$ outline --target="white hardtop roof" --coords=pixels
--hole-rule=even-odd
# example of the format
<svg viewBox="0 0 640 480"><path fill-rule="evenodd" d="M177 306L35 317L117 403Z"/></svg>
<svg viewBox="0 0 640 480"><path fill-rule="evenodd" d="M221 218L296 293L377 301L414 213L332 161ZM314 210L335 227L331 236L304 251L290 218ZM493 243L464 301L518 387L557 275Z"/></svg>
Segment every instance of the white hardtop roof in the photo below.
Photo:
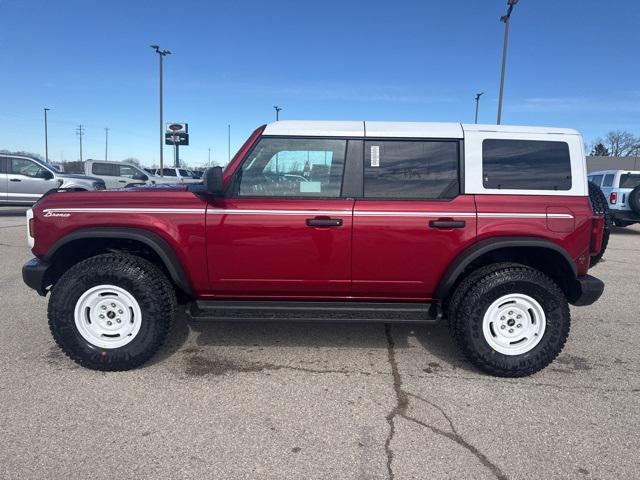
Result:
<svg viewBox="0 0 640 480"><path fill-rule="evenodd" d="M542 127L535 127L500 125L465 124L455 123L364 121L312 121L282 120L267 125L262 135L287 136L330 136L360 137L421 138L449 138L462 139L465 131L517 133L578 135L577 130Z"/></svg>

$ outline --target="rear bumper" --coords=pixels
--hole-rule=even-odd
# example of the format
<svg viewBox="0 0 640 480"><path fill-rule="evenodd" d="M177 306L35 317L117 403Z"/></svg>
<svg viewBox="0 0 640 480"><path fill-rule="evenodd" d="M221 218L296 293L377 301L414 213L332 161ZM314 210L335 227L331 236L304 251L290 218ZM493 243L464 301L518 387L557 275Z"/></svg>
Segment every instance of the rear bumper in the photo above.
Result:
<svg viewBox="0 0 640 480"><path fill-rule="evenodd" d="M577 277L576 286L578 291L570 303L575 306L587 306L592 304L598 300L604 291L604 283L597 278L590 275L586 275Z"/></svg>
<svg viewBox="0 0 640 480"><path fill-rule="evenodd" d="M46 295L47 281L46 283L47 272L50 267L48 263L38 258L34 257L22 266L22 275L24 283L32 289L36 290L39 295L44 296Z"/></svg>
<svg viewBox="0 0 640 480"><path fill-rule="evenodd" d="M640 222L640 216L633 211L629 210L620 210L610 209L609 211L612 218L616 220L626 221L631 222Z"/></svg>

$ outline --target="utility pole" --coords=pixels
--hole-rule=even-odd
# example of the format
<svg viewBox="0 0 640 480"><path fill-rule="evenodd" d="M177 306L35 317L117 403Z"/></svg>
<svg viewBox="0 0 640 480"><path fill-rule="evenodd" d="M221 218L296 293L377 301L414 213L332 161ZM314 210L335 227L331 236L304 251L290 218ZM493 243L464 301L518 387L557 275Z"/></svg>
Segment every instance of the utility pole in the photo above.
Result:
<svg viewBox="0 0 640 480"><path fill-rule="evenodd" d="M154 49L159 56L159 122L160 144L160 176L163 176L163 148L164 141L163 116L163 60L165 56L172 53L168 50L161 50L158 45L151 45L150 47Z"/></svg>
<svg viewBox="0 0 640 480"><path fill-rule="evenodd" d="M272 107L275 109L276 115L276 121L279 121L279 113L282 109L282 107L276 105L276 106Z"/></svg>
<svg viewBox="0 0 640 480"><path fill-rule="evenodd" d="M106 128L105 126L105 161L109 160L108 159L108 134L109 128Z"/></svg>
<svg viewBox="0 0 640 480"><path fill-rule="evenodd" d="M84 128L81 124L76 128L76 133L79 137L80 153L80 160L82 163L83 159L82 138L84 134Z"/></svg>
<svg viewBox="0 0 640 480"><path fill-rule="evenodd" d="M481 95L483 95L484 92L479 92L481 93L477 93L475 97L475 122L477 125L478 121L478 118L479 102Z"/></svg>
<svg viewBox="0 0 640 480"><path fill-rule="evenodd" d="M502 55L502 61L501 74L498 109L497 116L497 124L499 125L501 122L502 108L506 63L510 18L513 8L518 2L520 0L507 0L508 9L506 14L499 19L505 23L503 48Z"/></svg>
<svg viewBox="0 0 640 480"><path fill-rule="evenodd" d="M209 147L208 150L208 161L207 166L210 167L211 165L211 147Z"/></svg>
<svg viewBox="0 0 640 480"><path fill-rule="evenodd" d="M45 160L48 164L48 127L47 112L51 109L47 108L44 108L44 123L45 143Z"/></svg>
<svg viewBox="0 0 640 480"><path fill-rule="evenodd" d="M228 124L228 161L229 163L231 159L230 150L231 152L230 145L230 141L231 131L230 124Z"/></svg>

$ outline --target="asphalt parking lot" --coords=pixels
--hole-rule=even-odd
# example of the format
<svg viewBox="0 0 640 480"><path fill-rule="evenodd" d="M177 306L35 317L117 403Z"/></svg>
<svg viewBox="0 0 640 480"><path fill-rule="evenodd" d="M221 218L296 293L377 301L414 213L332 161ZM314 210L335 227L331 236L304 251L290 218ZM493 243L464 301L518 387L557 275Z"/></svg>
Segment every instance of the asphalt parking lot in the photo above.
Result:
<svg viewBox="0 0 640 480"><path fill-rule="evenodd" d="M459 355L444 325L433 326L361 324L317 324L189 323L180 316L167 346L145 368L123 373L100 373L77 367L58 350L49 333L46 318L46 300L22 284L20 267L31 256L25 240L23 208L0 210L0 478L197 478L238 479L499 478L640 478L640 314L637 302L640 277L640 226L614 230L604 261L592 271L608 285L602 300L592 307L572 308L572 331L562 355L545 371L525 379L496 379L478 372Z"/></svg>

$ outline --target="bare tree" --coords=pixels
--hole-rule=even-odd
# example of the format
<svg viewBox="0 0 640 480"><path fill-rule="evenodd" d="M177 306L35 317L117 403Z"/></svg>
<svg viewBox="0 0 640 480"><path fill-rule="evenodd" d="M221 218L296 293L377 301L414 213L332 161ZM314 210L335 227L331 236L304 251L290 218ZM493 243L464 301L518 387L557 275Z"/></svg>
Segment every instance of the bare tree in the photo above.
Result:
<svg viewBox="0 0 640 480"><path fill-rule="evenodd" d="M626 131L617 130L608 132L604 139L598 139L593 143L603 145L610 156L619 157L637 156L640 155L640 139L631 133Z"/></svg>

